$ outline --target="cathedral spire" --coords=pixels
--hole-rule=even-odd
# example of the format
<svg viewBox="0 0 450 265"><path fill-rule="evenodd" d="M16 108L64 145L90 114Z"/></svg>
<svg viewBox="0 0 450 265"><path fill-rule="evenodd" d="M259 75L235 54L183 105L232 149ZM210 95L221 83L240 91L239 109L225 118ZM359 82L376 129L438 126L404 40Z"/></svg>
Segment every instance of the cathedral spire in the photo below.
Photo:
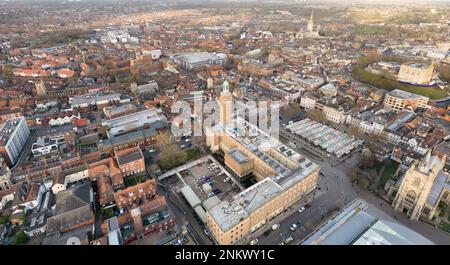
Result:
<svg viewBox="0 0 450 265"><path fill-rule="evenodd" d="M313 9L311 12L310 18L308 22L307 29L308 31L312 32L314 28L313 15Z"/></svg>

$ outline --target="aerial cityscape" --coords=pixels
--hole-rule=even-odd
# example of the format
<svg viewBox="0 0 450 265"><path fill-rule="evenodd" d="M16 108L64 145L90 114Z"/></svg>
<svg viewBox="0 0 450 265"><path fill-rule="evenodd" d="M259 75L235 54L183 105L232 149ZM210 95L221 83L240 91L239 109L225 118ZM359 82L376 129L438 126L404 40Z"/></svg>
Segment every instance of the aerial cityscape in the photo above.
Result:
<svg viewBox="0 0 450 265"><path fill-rule="evenodd" d="M450 1L396 1L304 0L269 1L261 0L232 1L222 0L101 0L0 0L0 245L167 245L174 246L215 245L252 246L287 245L450 245Z"/></svg>

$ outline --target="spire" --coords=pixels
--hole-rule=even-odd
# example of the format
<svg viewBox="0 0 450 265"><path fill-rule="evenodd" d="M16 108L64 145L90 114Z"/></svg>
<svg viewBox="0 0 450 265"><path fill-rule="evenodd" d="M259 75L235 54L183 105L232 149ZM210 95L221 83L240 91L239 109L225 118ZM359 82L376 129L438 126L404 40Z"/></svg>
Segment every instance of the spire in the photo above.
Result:
<svg viewBox="0 0 450 265"><path fill-rule="evenodd" d="M312 32L314 28L313 15L313 11L312 9L311 13L309 21L308 20L307 30L311 32L311 30Z"/></svg>
<svg viewBox="0 0 450 265"><path fill-rule="evenodd" d="M222 85L222 92L228 93L230 92L229 85L228 81L226 80L225 80Z"/></svg>
<svg viewBox="0 0 450 265"><path fill-rule="evenodd" d="M419 170L424 173L427 173L430 168L431 156L431 148L427 153L425 157L421 160L419 166Z"/></svg>

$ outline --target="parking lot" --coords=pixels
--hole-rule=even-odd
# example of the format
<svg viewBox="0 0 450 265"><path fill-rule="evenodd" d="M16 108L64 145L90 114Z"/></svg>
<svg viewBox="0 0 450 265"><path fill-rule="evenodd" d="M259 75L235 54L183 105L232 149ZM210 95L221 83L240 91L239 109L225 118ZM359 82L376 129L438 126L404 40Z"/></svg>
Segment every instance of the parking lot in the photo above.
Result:
<svg viewBox="0 0 450 265"><path fill-rule="evenodd" d="M192 232L195 239L199 244L212 244L211 238L204 233L205 227L201 220L182 193L181 190L184 187L189 186L201 202L202 203L211 197L216 196L220 201L229 200L236 194L240 192L240 185L233 183L236 181L231 174L211 156L206 156L174 169L162 175L159 182L164 186L169 200L169 204L174 208L178 208L174 212L186 227Z"/></svg>
<svg viewBox="0 0 450 265"><path fill-rule="evenodd" d="M223 170L217 167L212 169L208 166L213 163L210 159L207 162L198 164L192 167L182 171L180 173L182 177L186 184L190 186L199 198L203 201L207 199L215 194L222 200L228 200L237 193L239 192L239 189L235 186L231 180L223 171Z"/></svg>

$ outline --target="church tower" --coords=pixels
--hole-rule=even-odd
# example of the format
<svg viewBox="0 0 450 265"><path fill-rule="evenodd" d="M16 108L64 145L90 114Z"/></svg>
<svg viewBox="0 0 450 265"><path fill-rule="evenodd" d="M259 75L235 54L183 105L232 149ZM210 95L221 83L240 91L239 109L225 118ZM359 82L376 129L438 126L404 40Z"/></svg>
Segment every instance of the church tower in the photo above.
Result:
<svg viewBox="0 0 450 265"><path fill-rule="evenodd" d="M230 123L232 119L232 95L230 89L229 84L227 80L225 80L222 86L222 90L219 98L220 108L220 122L224 125L226 125Z"/></svg>
<svg viewBox="0 0 450 265"><path fill-rule="evenodd" d="M36 91L37 96L42 97L40 96L45 96L46 94L46 88L44 83L43 80L39 80L41 81L35 83Z"/></svg>

